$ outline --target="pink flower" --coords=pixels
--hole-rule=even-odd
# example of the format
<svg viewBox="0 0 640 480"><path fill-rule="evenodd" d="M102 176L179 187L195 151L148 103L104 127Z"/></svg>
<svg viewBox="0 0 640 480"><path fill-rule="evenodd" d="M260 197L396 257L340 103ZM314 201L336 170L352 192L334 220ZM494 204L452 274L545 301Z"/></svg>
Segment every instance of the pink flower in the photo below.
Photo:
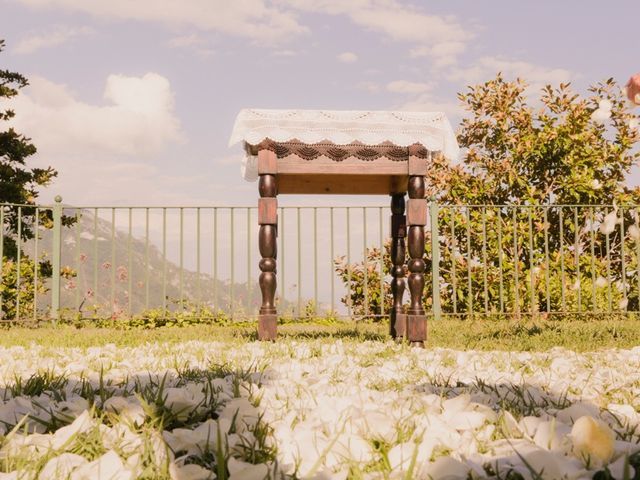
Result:
<svg viewBox="0 0 640 480"><path fill-rule="evenodd" d="M88 257L87 254L83 253L82 252L79 256L79 258L80 262L84 262L86 261Z"/></svg>
<svg viewBox="0 0 640 480"><path fill-rule="evenodd" d="M120 282L122 282L126 281L128 277L128 273L126 267L120 265L117 269L117 276Z"/></svg>
<svg viewBox="0 0 640 480"><path fill-rule="evenodd" d="M111 263L107 261L106 261L102 263L101 268L107 270L111 268Z"/></svg>

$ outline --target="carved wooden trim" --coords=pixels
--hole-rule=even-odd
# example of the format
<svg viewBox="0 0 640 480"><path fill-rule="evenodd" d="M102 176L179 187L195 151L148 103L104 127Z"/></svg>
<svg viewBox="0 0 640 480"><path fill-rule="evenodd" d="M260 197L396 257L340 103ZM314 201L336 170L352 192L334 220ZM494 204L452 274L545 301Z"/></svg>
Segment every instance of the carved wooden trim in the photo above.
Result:
<svg viewBox="0 0 640 480"><path fill-rule="evenodd" d="M258 145L258 149L264 149L274 152L277 158L285 158L291 155L295 155L306 161L312 161L321 156L325 156L336 162L341 162L348 157L352 156L364 161L374 161L380 158L384 157L397 162L408 162L410 154L423 163L426 175L426 162L423 161L429 157L429 151L421 145L417 145L407 148L399 147L392 144L370 145L365 146L360 144L338 145L331 143L320 143L310 144L299 142L275 142L267 140Z"/></svg>

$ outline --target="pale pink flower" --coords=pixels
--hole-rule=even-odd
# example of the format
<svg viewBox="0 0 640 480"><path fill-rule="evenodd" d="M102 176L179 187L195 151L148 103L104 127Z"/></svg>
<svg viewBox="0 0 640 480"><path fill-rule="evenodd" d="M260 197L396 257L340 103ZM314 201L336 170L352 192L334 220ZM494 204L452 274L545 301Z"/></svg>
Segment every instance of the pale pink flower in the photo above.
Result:
<svg viewBox="0 0 640 480"><path fill-rule="evenodd" d="M122 282L126 281L128 277L128 273L126 267L120 265L117 269L117 276L119 281Z"/></svg>

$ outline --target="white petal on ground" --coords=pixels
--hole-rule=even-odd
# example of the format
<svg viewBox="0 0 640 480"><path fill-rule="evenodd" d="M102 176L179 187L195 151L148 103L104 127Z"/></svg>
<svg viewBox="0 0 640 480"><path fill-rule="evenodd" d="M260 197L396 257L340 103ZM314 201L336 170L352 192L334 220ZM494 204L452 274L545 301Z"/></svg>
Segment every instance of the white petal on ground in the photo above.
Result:
<svg viewBox="0 0 640 480"><path fill-rule="evenodd" d="M136 397L129 397L113 396L106 400L103 405L103 409L108 412L112 412L118 414L120 418L124 419L124 420L141 426L145 418L145 414L141 404Z"/></svg>
<svg viewBox="0 0 640 480"><path fill-rule="evenodd" d="M439 457L424 470L427 477L436 480L462 480L467 479L469 471L471 470L468 466L457 460L451 457Z"/></svg>
<svg viewBox="0 0 640 480"><path fill-rule="evenodd" d="M607 424L600 420L589 416L583 416L575 422L571 431L571 439L573 443L573 448L574 454L585 461L585 463L600 465L608 463L613 455L614 451L615 434Z"/></svg>
<svg viewBox="0 0 640 480"><path fill-rule="evenodd" d="M124 465L121 459L115 451L111 450L106 453L94 461L81 466L72 472L71 476L71 480L126 480L133 479L133 475Z"/></svg>
<svg viewBox="0 0 640 480"><path fill-rule="evenodd" d="M266 464L262 464L254 465L249 463L237 460L235 458L231 457L228 462L228 467L230 475L228 480L263 480L268 477L269 470Z"/></svg>
<svg viewBox="0 0 640 480"><path fill-rule="evenodd" d="M207 480L215 478L213 472L195 464L191 464L180 466L173 463L169 467L171 480Z"/></svg>
<svg viewBox="0 0 640 480"><path fill-rule="evenodd" d="M73 470L89 462L83 457L79 455L71 453L64 453L53 458L47 462L41 471L38 477L38 480L57 480L63 478L67 478Z"/></svg>

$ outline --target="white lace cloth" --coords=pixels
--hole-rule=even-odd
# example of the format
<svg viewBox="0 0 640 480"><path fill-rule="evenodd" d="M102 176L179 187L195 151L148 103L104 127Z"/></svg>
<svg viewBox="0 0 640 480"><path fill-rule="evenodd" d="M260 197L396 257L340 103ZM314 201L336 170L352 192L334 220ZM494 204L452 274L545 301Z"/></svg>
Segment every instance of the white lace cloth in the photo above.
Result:
<svg viewBox="0 0 640 480"><path fill-rule="evenodd" d="M445 114L441 112L354 111L242 109L238 114L229 142L229 147L241 141L246 145L255 145L267 139L277 142L285 142L295 140L310 144L328 141L338 145L346 145L357 142L367 145L377 145L388 141L400 147L407 147L418 142L429 150L441 152L453 162L458 158L459 149L455 135ZM257 180L257 158L248 153L242 165L242 174L247 181Z"/></svg>

